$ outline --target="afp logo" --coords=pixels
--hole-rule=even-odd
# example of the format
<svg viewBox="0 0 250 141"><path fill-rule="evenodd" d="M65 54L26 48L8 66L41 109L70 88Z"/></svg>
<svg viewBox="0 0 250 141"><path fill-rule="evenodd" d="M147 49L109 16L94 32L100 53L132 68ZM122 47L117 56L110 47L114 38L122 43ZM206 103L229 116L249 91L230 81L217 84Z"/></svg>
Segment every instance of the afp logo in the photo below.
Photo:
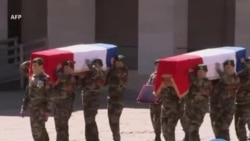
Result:
<svg viewBox="0 0 250 141"><path fill-rule="evenodd" d="M20 20L22 17L22 15L18 14L12 14L10 18L12 20Z"/></svg>

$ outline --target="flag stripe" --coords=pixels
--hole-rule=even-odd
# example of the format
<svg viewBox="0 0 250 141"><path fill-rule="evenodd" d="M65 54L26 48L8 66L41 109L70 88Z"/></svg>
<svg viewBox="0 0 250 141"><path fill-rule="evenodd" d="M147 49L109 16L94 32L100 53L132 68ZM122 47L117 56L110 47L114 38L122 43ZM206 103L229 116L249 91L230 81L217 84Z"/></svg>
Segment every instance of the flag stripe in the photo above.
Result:
<svg viewBox="0 0 250 141"><path fill-rule="evenodd" d="M118 49L116 45L108 44L100 43L96 43L98 44L92 44L95 45L97 47L99 47L107 49L106 61L104 63L106 62L107 67L111 67L111 58L117 56L118 54Z"/></svg>
<svg viewBox="0 0 250 141"><path fill-rule="evenodd" d="M227 49L236 51L236 71L238 72L242 70L243 66L242 62L241 64L241 59L244 58L246 58L246 49L242 47L222 47L223 49Z"/></svg>
<svg viewBox="0 0 250 141"><path fill-rule="evenodd" d="M58 50L64 50L71 51L73 53L75 64L75 71L79 71L83 70L88 69L88 68L85 62L86 59L92 60L95 59L101 59L102 61L106 61L107 49L103 48L96 47L90 44L81 44L79 45L75 45L62 48L58 48ZM106 68L106 65L105 62L103 67Z"/></svg>
<svg viewBox="0 0 250 141"><path fill-rule="evenodd" d="M35 52L31 54L31 60L32 60L37 57L39 57L43 59L44 61L44 71L51 77L52 81L55 81L56 79L55 72L54 72L57 65L63 61L69 60L73 61L74 59L73 54L69 51L63 50L52 49L48 50ZM31 70L30 75L32 74L32 71ZM31 68L29 69L32 70Z"/></svg>
<svg viewBox="0 0 250 141"><path fill-rule="evenodd" d="M218 79L219 77L219 76L215 69L215 63L218 63L223 64L223 62L229 59L231 60L235 60L233 61L236 62L236 58L235 51L233 50L224 49L220 48L213 48L211 49L207 49L193 52L184 54L187 55L199 55L202 59L204 64L206 64L208 68L207 77L211 80Z"/></svg>
<svg viewBox="0 0 250 141"><path fill-rule="evenodd" d="M246 49L239 47L221 47L223 48L218 48L206 49L202 50L175 56L164 58L160 60L157 72L156 80L155 85L155 91L157 91L162 81L162 75L164 74L168 74L172 75L177 88L177 92L180 97L187 93L188 89L189 89L190 81L188 75L188 69L193 68L197 65L201 63L206 64L208 68L208 70L207 77L211 80L219 78L218 74L215 69L215 63L217 63L224 64L222 63L228 59L234 60L236 64L236 68L235 68L237 72L241 70L242 70L242 65L240 61L241 59L246 57ZM221 64L221 69L223 70L223 66Z"/></svg>
<svg viewBox="0 0 250 141"><path fill-rule="evenodd" d="M56 77L54 71L57 65L62 62L68 60L76 61L75 62L75 71L79 71L88 69L87 64L86 66L85 60L87 59L91 60L99 58L103 61L103 68L105 69L107 66L110 67L110 59L118 54L117 47L118 46L107 44L77 44L79 45L75 45L63 47L52 49L41 51L33 52L30 59L32 60L37 57L40 57L44 59L44 69L47 74L51 76L52 80L55 81Z"/></svg>

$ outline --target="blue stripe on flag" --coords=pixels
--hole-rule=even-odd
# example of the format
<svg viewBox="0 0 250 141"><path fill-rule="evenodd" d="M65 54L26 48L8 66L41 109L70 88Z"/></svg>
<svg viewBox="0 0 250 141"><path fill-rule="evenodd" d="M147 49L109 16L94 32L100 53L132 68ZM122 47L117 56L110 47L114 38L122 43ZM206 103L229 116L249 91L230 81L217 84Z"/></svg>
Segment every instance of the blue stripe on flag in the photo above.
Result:
<svg viewBox="0 0 250 141"><path fill-rule="evenodd" d="M246 52L247 52L245 48L241 47L235 47L225 46L227 47L222 47L223 49L227 49L234 50L236 53L236 61L237 59L236 64L236 71L238 72L243 69L243 64L241 62L241 58L246 58Z"/></svg>
<svg viewBox="0 0 250 141"><path fill-rule="evenodd" d="M94 43L96 44L92 44L99 47L106 48L107 49L107 53L106 60L107 67L111 67L111 61L110 61L112 57L114 57L118 55L118 47L116 45L101 43Z"/></svg>

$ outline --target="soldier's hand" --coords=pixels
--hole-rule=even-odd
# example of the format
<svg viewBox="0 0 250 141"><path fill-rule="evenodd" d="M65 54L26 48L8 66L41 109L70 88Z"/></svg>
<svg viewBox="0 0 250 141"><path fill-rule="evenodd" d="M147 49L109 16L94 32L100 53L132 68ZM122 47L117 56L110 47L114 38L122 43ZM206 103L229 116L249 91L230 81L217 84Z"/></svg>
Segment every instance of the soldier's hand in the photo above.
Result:
<svg viewBox="0 0 250 141"><path fill-rule="evenodd" d="M193 72L193 69L189 69L188 71L189 73Z"/></svg>
<svg viewBox="0 0 250 141"><path fill-rule="evenodd" d="M220 64L218 63L216 63L215 66L216 69L220 69Z"/></svg>

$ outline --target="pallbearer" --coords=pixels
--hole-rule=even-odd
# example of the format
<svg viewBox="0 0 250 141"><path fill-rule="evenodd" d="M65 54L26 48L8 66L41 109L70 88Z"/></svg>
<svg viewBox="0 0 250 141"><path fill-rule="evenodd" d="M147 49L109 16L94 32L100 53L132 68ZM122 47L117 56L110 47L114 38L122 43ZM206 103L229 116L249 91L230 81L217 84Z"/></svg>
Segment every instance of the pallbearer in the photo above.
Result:
<svg viewBox="0 0 250 141"><path fill-rule="evenodd" d="M199 64L196 69L197 73L197 75L194 73L192 69L189 70L189 74L191 83L191 85L189 89L189 93L185 96L185 112L184 117L186 125L186 132L187 136L186 141L200 141L199 130L200 127L203 122L204 117L207 111L208 111L208 107L209 97L212 90L212 86L210 81L209 80L206 76L208 69L207 71L207 66L204 64Z"/></svg>
<svg viewBox="0 0 250 141"><path fill-rule="evenodd" d="M74 64L72 61L68 60L61 63L57 66L56 71L57 80L55 84L54 91L51 95L53 100L53 107L55 124L57 135L56 140L59 141L69 141L69 129L68 122L70 118L73 108L74 96L74 89L76 85L76 78L72 75L74 68Z"/></svg>
<svg viewBox="0 0 250 141"><path fill-rule="evenodd" d="M103 63L101 59L94 59L93 61L87 60L86 61L87 66L88 64L89 70L85 75L85 76L80 79L80 84L82 87L82 100L83 108L85 123L85 133L86 141L99 141L99 137L97 124L95 119L98 112L98 109L100 105L100 92L103 87L105 80L106 77L105 72L102 68L103 67Z"/></svg>
<svg viewBox="0 0 250 141"><path fill-rule="evenodd" d="M236 103L235 120L235 127L237 136L239 140L240 141L246 141L247 139L246 124L247 126L247 123L249 128L250 116L250 75L250 57L247 58L242 60L243 66L244 64L244 69L241 71L240 71L238 75L240 79L240 84L236 97Z"/></svg>
<svg viewBox="0 0 250 141"><path fill-rule="evenodd" d="M128 79L128 69L125 65L123 61L124 57L123 55L117 55L112 62L112 66L108 72L107 76L108 92L109 93L108 100L108 117L111 130L113 134L113 140L116 141L121 141L120 132L120 116L121 116L124 105L123 101L125 89L125 86Z"/></svg>
<svg viewBox="0 0 250 141"><path fill-rule="evenodd" d="M155 135L155 141L161 141L161 101L157 102L159 103L151 103L150 106L150 116L152 124L154 129ZM147 83L149 85L154 85L157 72L158 64L159 60L155 60L154 65L154 69L155 69L153 73L151 74Z"/></svg>
<svg viewBox="0 0 250 141"><path fill-rule="evenodd" d="M239 84L239 79L237 75L234 70L235 66L235 64L233 60L227 60L223 63L223 67L225 69L222 71L219 63L216 63L215 68L218 73L220 77L220 81L216 84L211 94L210 113L213 130L214 133L216 138L221 138L230 141L229 128L233 119L233 117L235 110L235 102L234 104L237 89Z"/></svg>
<svg viewBox="0 0 250 141"><path fill-rule="evenodd" d="M166 75L167 76L163 76L161 85L157 92L155 94L156 96L160 96L162 101L162 129L163 135L166 141L175 141L175 128L179 119L182 117L182 112L181 99L179 98L173 85L173 79L171 75L170 76Z"/></svg>

